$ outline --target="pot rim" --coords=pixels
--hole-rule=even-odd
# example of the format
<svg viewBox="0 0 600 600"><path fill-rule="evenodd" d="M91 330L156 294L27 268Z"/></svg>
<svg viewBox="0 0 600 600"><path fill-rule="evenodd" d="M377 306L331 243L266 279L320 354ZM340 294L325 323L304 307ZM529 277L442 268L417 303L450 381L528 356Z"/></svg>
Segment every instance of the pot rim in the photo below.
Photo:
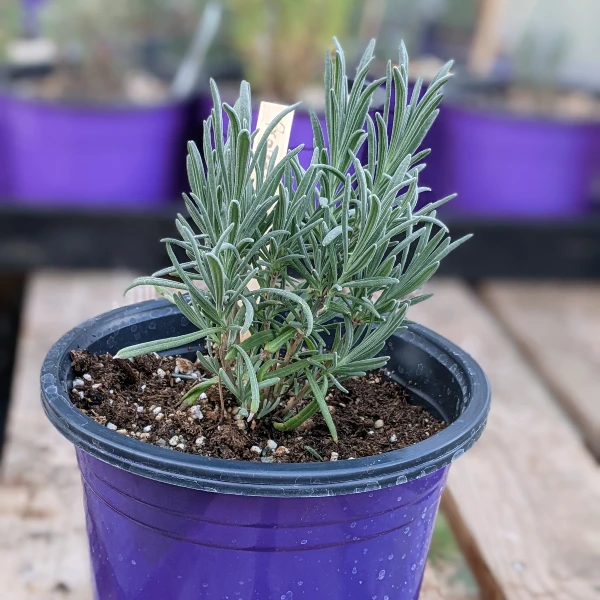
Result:
<svg viewBox="0 0 600 600"><path fill-rule="evenodd" d="M171 111L184 110L193 106L198 99L198 93L196 92L188 98L181 99L168 97L155 102L146 103L136 103L126 100L112 100L100 102L72 99L50 99L25 95L8 88L0 90L0 96L14 105L22 105L28 108L63 114L84 115L116 115L141 114L150 115L154 113L163 113Z"/></svg>
<svg viewBox="0 0 600 600"><path fill-rule="evenodd" d="M505 79L487 79L483 80L471 78L463 81L460 85L455 82L449 84L440 108L448 115L448 109L467 114L502 122L510 122L517 125L530 124L586 130L600 124L600 119L592 117L586 117L578 118L541 112L521 112L512 110L508 107L496 106L489 107L473 102L468 93L484 96L495 90L505 91L513 83ZM555 91L560 92L582 92L600 99L597 92L592 89L581 86L562 86Z"/></svg>
<svg viewBox="0 0 600 600"><path fill-rule="evenodd" d="M587 133L590 129L600 125L600 119L581 119L530 113L523 113L495 107L487 107L470 103L459 98L452 98L443 102L441 108L447 118L451 112L466 116L518 126L524 125L558 129L580 131Z"/></svg>
<svg viewBox="0 0 600 600"><path fill-rule="evenodd" d="M102 333L101 338L132 324L132 319L138 323L180 313L167 300L152 300L110 311L87 321L65 334L48 352L41 369L41 394L44 411L54 426L74 445L100 460L132 473L164 483L204 491L248 496L289 497L333 496L370 491L401 484L427 475L451 463L473 445L485 428L490 402L490 387L484 372L474 359L443 337L420 325L409 325L406 331L394 334L390 340L405 338L435 358L440 364L449 365L459 382L466 405L460 416L439 433L414 445L378 455L351 460L317 463L277 463L271 464L214 458L176 452L127 437L107 429L79 411L69 398L67 384L70 371L69 351L88 347Z"/></svg>
<svg viewBox="0 0 600 600"><path fill-rule="evenodd" d="M507 107L495 106L488 107L474 102L468 97L468 92L484 94L490 90L506 88L511 83L504 80L489 79L485 80L461 79L462 83L448 82L444 88L444 96L439 107L440 112L446 117L452 112L516 126L529 125L589 131L600 126L600 117L584 117L580 118L539 112L518 112ZM600 95L594 90L590 88L564 86L557 91L579 91L595 97L600 101ZM384 104L383 100L371 105L369 113L383 112ZM422 82L421 98L429 84ZM413 92L409 92L409 100ZM439 114L436 123L440 119Z"/></svg>

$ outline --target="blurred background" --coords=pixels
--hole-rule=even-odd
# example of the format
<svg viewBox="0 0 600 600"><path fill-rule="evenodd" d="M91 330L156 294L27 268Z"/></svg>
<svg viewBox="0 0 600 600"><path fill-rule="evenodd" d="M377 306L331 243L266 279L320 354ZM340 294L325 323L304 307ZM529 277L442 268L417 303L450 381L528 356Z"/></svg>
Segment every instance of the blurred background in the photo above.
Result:
<svg viewBox="0 0 600 600"><path fill-rule="evenodd" d="M250 80L256 107L261 100L291 103L299 100L322 114L321 82L323 57L337 35L346 51L350 65L355 65L369 39L378 38L373 76L383 74L387 59L397 60L399 41L405 39L411 58L410 77L428 82L445 60L454 59L454 78L447 88L440 114L423 145L432 149L423 176L429 200L458 192L443 214L455 237L472 231L474 239L447 258L439 271L473 284L485 279L554 280L599 280L600 276L600 2L593 0L177 0L0 0L0 445L7 408L15 351L28 282L39 269L64 269L152 271L165 265L164 251L158 240L174 231L173 218L182 207L181 192L185 190L185 140L202 141L202 122L211 109L207 80L215 78L226 101L234 100L241 78ZM459 598L473 597L475 584L443 518L439 519L432 554ZM312 148L312 134L301 109L294 118L293 141ZM589 303L589 313L600 319L600 303ZM597 300L598 286L588 290Z"/></svg>
<svg viewBox="0 0 600 600"><path fill-rule="evenodd" d="M218 80L225 98L233 100L241 78L250 80L256 104L262 99L290 103L299 101L322 113L321 79L323 56L335 34L355 64L369 38L378 38L376 75L383 73L386 60L397 58L399 41L404 38L412 60L411 77L428 80L447 59L454 58L456 79L450 84L442 112L425 143L432 148L424 180L437 196L456 191L460 196L447 210L456 214L497 218L559 218L590 215L600 193L600 141L600 42L595 34L600 8L596 0L355 0L221 0L127 0L3 0L0 9L0 46L3 52L0 100L0 201L3 205L88 208L110 210L164 208L175 202L186 186L182 166L186 139L201 140L201 123L212 106L206 87L210 76ZM299 116L294 139L310 148L313 136Z"/></svg>

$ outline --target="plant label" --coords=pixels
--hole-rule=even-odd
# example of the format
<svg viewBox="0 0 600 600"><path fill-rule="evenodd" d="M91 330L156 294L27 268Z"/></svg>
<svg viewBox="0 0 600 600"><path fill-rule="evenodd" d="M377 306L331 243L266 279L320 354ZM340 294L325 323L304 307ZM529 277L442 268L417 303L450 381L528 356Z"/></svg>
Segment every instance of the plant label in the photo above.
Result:
<svg viewBox="0 0 600 600"><path fill-rule="evenodd" d="M272 131L267 142L267 149L265 165L265 175L276 147L277 149L276 164L287 154L294 115L293 111L283 118ZM265 129L287 106L281 104L262 101L260 104L256 129L260 131ZM247 288L251 290L255 290L259 289L259 284L254 278L248 283ZM260 133L254 138L253 149L255 151L260 139ZM248 333L242 337L242 340L248 337Z"/></svg>
<svg viewBox="0 0 600 600"><path fill-rule="evenodd" d="M288 149L292 125L294 116L294 111L284 117L277 125L271 133L267 142L267 150L265 166L265 175L272 157L276 147L277 153L276 163L280 161L286 154ZM284 110L288 106L264 101L260 103L258 118L256 127L259 132L267 127L280 112ZM253 149L255 151L260 139L260 133L254 138Z"/></svg>

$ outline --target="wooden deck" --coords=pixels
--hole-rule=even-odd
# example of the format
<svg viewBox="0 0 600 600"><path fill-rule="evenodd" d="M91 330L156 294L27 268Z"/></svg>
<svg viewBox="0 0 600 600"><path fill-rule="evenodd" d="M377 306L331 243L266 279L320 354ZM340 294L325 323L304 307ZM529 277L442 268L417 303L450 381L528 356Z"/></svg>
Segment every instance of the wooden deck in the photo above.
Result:
<svg viewBox="0 0 600 600"><path fill-rule="evenodd" d="M460 282L439 280L431 287L437 296L416 308L410 317L448 336L480 361L492 382L493 402L488 427L480 442L453 466L442 507L479 587L476 595L454 591L436 564L429 564L421 596L425 600L497 599L502 600L600 600L600 468L594 457L600 457L600 285L504 283L488 282L473 290ZM91 592L79 478L72 448L48 423L39 403L38 370L48 348L64 331L87 318L123 303L122 291L132 275L122 272L61 272L38 272L30 277L27 288L0 481L0 583L3 598L14 600L90 600Z"/></svg>

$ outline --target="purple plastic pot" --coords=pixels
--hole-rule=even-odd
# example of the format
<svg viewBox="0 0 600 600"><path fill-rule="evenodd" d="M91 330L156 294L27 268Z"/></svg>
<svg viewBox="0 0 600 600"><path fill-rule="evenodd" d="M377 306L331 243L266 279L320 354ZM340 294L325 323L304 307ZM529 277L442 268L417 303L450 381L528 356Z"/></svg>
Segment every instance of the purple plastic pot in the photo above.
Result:
<svg viewBox="0 0 600 600"><path fill-rule="evenodd" d="M589 125L555 120L529 118L448 104L443 107L440 120L445 145L444 170L445 186L459 194L449 207L453 211L483 216L558 217L583 214L588 210L591 176L591 140Z"/></svg>
<svg viewBox="0 0 600 600"><path fill-rule="evenodd" d="M196 105L195 116L195 127L199 134L198 139L199 139L203 132L203 122L210 116L213 105L212 97L210 92L205 91L199 95ZM225 113L223 118L226 118Z"/></svg>
<svg viewBox="0 0 600 600"><path fill-rule="evenodd" d="M104 428L79 412L67 397L72 379L69 350L82 347L94 352L112 352L134 341L146 341L193 330L181 314L164 301L154 301L111 311L67 333L48 353L41 374L43 408L55 426L76 445L84 486L87 523L97 600L198 600L290 600L303 598L307 600L417 600L434 520L450 463L465 452L482 433L489 407L489 386L479 366L454 345L419 325L391 338L385 351L392 356L388 366L394 379L407 385L414 400L451 424L440 433L414 446L372 457L334 462L301 464L271 464L213 459L148 445Z"/></svg>
<svg viewBox="0 0 600 600"><path fill-rule="evenodd" d="M431 192L423 194L420 198L420 205L437 200L452 193L446 189L442 175L443 171L444 152L443 149L443 137L440 124L440 116L444 109L440 106L440 113L423 140L419 150L427 149L431 150L430 154L421 161L426 164L426 168L422 171L419 177L419 186L431 188ZM408 98L410 99L414 90L414 83L410 83L408 91ZM420 98L427 92L427 85L424 84L421 89Z"/></svg>
<svg viewBox="0 0 600 600"><path fill-rule="evenodd" d="M60 204L104 206L146 206L160 204L178 196L181 191L180 166L185 163L188 110L187 103L173 103L150 107L108 107L62 104L16 98L12 98L9 103L8 141L13 162L13 194L21 203L42 204Z"/></svg>
<svg viewBox="0 0 600 600"><path fill-rule="evenodd" d="M12 173L11 158L11 154L8 141L8 127L9 123L8 116L8 106L9 100L7 96L4 92L0 91L0 202L11 197L13 192L11 182Z"/></svg>
<svg viewBox="0 0 600 600"><path fill-rule="evenodd" d="M358 494L311 498L250 497L198 491L157 482L117 469L78 450L79 463L83 478L88 531L93 564L96 597L100 600L124 600L176 598L180 600L237 598L257 600L294 599L321 600L361 600L365 598L417 598L430 539L440 497L446 478L447 467L420 479L392 487Z"/></svg>
<svg viewBox="0 0 600 600"><path fill-rule="evenodd" d="M291 133L290 134L289 149L295 148L304 143L304 148L298 156L299 161L303 168L307 169L310 164L314 148L313 132L309 113L304 111L296 110L294 116ZM318 114L319 120L322 127L325 138L327 144L327 132L324 114ZM256 115L253 116L256 120Z"/></svg>
<svg viewBox="0 0 600 600"><path fill-rule="evenodd" d="M592 139L591 146L592 144L591 159L592 178L591 187L591 197L596 207L600 208L600 123L595 123L590 128L590 135Z"/></svg>

